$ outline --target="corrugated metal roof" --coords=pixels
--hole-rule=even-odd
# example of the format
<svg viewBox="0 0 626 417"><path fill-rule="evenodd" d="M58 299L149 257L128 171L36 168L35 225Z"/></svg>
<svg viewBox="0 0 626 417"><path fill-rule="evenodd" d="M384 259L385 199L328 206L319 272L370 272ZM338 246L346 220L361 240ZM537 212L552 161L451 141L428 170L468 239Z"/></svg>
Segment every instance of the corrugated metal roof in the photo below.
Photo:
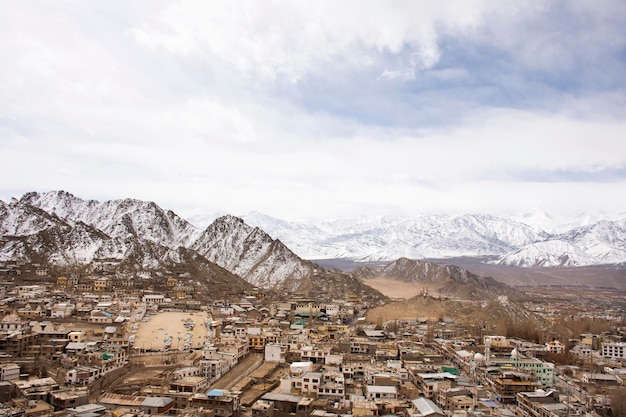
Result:
<svg viewBox="0 0 626 417"><path fill-rule="evenodd" d="M164 407L168 405L173 402L173 399L168 397L146 397L142 405L144 406L151 407L157 407L159 408Z"/></svg>
<svg viewBox="0 0 626 417"><path fill-rule="evenodd" d="M423 397L421 397L412 401L412 402L417 409L421 415L426 416L434 414L438 414L445 415L443 412L435 403L428 399Z"/></svg>

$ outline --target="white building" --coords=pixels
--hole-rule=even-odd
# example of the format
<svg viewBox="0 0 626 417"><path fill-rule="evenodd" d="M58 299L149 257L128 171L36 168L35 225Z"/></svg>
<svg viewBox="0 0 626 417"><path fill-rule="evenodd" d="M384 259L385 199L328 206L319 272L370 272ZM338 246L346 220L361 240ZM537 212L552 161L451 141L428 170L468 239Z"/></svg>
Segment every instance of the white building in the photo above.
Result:
<svg viewBox="0 0 626 417"><path fill-rule="evenodd" d="M75 309L75 305L70 303L56 303L52 308L50 312L50 318L63 318L70 317L73 313Z"/></svg>
<svg viewBox="0 0 626 417"><path fill-rule="evenodd" d="M607 342L602 344L602 356L606 358L619 359L626 359L626 342Z"/></svg>
<svg viewBox="0 0 626 417"><path fill-rule="evenodd" d="M387 399L398 399L398 394L396 386L388 386L366 385L366 399L370 400Z"/></svg>
<svg viewBox="0 0 626 417"><path fill-rule="evenodd" d="M19 380L20 370L20 366L14 363L0 363L0 381L15 381Z"/></svg>
<svg viewBox="0 0 626 417"><path fill-rule="evenodd" d="M143 302L147 304L163 304L167 301L166 300L165 296L161 294L147 294L143 296Z"/></svg>
<svg viewBox="0 0 626 417"><path fill-rule="evenodd" d="M93 382L97 379L102 375L102 370L99 368L82 366L69 370L66 375L66 382L71 384L80 385L87 385Z"/></svg>
<svg viewBox="0 0 626 417"><path fill-rule="evenodd" d="M281 363L285 363L286 359L285 358L286 348L278 344L266 344L265 349L265 362Z"/></svg>

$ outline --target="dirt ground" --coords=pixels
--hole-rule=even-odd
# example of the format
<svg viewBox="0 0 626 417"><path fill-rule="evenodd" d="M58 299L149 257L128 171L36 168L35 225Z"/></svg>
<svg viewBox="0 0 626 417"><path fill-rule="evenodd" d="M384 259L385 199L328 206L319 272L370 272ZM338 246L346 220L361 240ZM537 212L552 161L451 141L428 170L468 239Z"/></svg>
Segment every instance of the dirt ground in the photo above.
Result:
<svg viewBox="0 0 626 417"><path fill-rule="evenodd" d="M209 316L204 312L160 312L155 315L149 316L149 321L145 322L140 322L135 337L134 348L138 350L161 350L165 345L165 339L169 336L173 337L170 349L175 350L183 347L185 343L185 337L188 333L192 333L192 348L203 347L207 334L207 330L204 324L205 320ZM192 331L184 327L184 322L190 319L196 324Z"/></svg>
<svg viewBox="0 0 626 417"><path fill-rule="evenodd" d="M381 277L379 278L368 279L364 281L365 284L379 291L385 295L393 299L409 299L419 294L425 290L435 295L439 288L438 286L431 285L420 283L410 283L398 280Z"/></svg>

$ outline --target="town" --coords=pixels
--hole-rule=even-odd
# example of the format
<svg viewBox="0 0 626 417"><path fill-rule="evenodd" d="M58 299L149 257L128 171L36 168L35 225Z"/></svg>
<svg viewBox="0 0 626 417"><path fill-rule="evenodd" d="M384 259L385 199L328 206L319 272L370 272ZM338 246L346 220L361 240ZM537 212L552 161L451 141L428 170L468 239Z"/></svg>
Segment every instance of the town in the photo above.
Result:
<svg viewBox="0 0 626 417"><path fill-rule="evenodd" d="M479 324L464 326L451 317L407 320L369 320L367 303L353 294L337 294L329 300L311 294L275 293L262 289L237 292L217 291L185 274L157 274L146 270L131 274L57 274L40 265L6 264L0 270L0 388L1 416L129 416L150 415L288 417L379 416L433 417L454 416L550 417L624 415L623 385L626 344L622 339L623 310L604 305L572 306L577 301L536 298L526 306L555 321L563 311L571 323L592 323L575 335L546 333L541 342L498 332L496 327ZM506 296L497 301L506 306Z"/></svg>

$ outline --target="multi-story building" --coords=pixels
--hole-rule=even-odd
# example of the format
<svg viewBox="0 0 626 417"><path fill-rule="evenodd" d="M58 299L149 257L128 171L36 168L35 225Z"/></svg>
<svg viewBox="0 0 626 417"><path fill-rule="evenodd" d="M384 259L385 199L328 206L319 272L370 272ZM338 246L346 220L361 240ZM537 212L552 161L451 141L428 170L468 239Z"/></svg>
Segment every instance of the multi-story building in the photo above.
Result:
<svg viewBox="0 0 626 417"><path fill-rule="evenodd" d="M325 348L314 346L304 346L300 349L301 353L301 361L306 362L321 363L325 363L326 357L330 355L331 351L330 347Z"/></svg>
<svg viewBox="0 0 626 417"><path fill-rule="evenodd" d="M412 375L412 381L421 391L426 398L433 399L437 396L440 390L454 387L457 376L444 371L443 373L417 373Z"/></svg>
<svg viewBox="0 0 626 417"><path fill-rule="evenodd" d="M14 363L0 363L0 381L14 381L19 380L20 372L20 366Z"/></svg>
<svg viewBox="0 0 626 417"><path fill-rule="evenodd" d="M558 417L564 415L567 410L567 406L564 404L559 402L559 392L552 390L545 391L540 389L539 391L525 392L521 392L517 393L517 409L516 413L518 417Z"/></svg>
<svg viewBox="0 0 626 417"><path fill-rule="evenodd" d="M495 398L502 403L515 403L516 399L517 393L534 391L538 384L526 374L518 373L508 373L497 377L496 377L493 384Z"/></svg>
<svg viewBox="0 0 626 417"><path fill-rule="evenodd" d="M549 362L545 362L535 358L526 357L519 353L517 349L513 349L510 355L505 357L490 357L486 358L486 365L491 366L498 366L507 370L512 370L516 372L522 372L526 373L537 380L544 388L554 386L555 379L554 370L554 364Z"/></svg>
<svg viewBox="0 0 626 417"><path fill-rule="evenodd" d="M204 394L197 393L190 397L189 405L194 408L199 408L201 407L206 410L212 410L215 416L226 417L231 417L238 414L240 406L240 402L239 393L214 389Z"/></svg>
<svg viewBox="0 0 626 417"><path fill-rule="evenodd" d="M626 359L626 342L606 342L602 344L602 353L601 353L603 357L608 358L619 360Z"/></svg>
<svg viewBox="0 0 626 417"><path fill-rule="evenodd" d="M98 379L101 375L101 368L82 366L76 368L68 370L66 374L66 383L74 385L88 385Z"/></svg>

